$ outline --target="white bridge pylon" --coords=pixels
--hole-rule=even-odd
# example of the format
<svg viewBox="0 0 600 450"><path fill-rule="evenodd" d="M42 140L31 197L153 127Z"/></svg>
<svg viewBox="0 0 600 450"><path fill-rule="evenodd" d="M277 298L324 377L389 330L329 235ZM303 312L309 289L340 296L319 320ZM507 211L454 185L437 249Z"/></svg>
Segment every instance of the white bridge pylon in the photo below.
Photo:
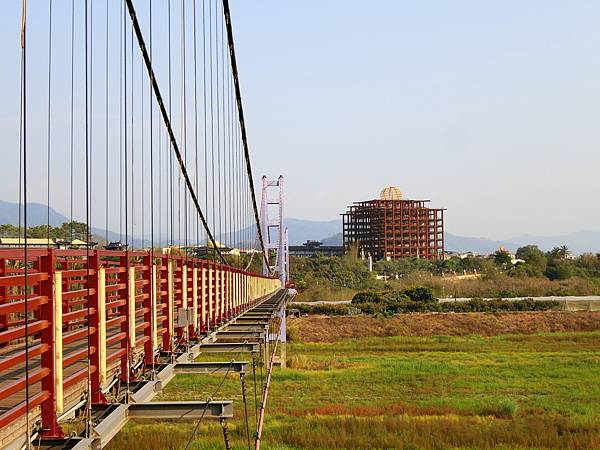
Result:
<svg viewBox="0 0 600 450"><path fill-rule="evenodd" d="M284 179L281 174L277 180L268 180L266 176L262 176L262 186L261 215L260 222L264 245L263 251L266 256L267 261L263 261L263 274L268 275L274 272L278 277L281 283L281 287L284 288L289 279L288 232L284 225ZM269 194L273 191L277 191L275 196L271 197Z"/></svg>

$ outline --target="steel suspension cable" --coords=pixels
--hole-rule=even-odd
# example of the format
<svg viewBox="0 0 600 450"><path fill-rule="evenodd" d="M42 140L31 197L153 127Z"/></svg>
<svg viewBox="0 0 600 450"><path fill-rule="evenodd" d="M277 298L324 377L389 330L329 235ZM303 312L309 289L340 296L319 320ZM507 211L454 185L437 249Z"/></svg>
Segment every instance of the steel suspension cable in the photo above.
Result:
<svg viewBox="0 0 600 450"><path fill-rule="evenodd" d="M235 361L240 359L243 352L239 352L236 356L231 359L227 368L227 370L220 381L217 387L207 399L205 407L201 416L196 423L195 427L186 444L183 450L187 450L194 438L200 424L205 414L208 409L210 401L214 398L221 389L231 370ZM216 370L209 373L210 374L214 374Z"/></svg>
<svg viewBox="0 0 600 450"><path fill-rule="evenodd" d="M20 61L20 73L19 75L20 79L19 94L20 98L19 111L19 162L18 185L18 232L17 236L20 243L22 227L22 216L23 210L22 203L23 165L23 147L24 103L23 94L24 76L24 71L23 64L24 60L23 55L23 50L21 50ZM21 40L23 41L24 30L22 33ZM25 12L22 12L24 17ZM22 41L21 45L23 45Z"/></svg>
<svg viewBox="0 0 600 450"><path fill-rule="evenodd" d="M231 210L232 235L231 239L235 243L235 232L236 228L235 219L235 170L236 166L235 157L236 132L234 102L232 79L231 78L229 83L230 101L230 113L231 117L230 121L231 125L231 136L230 159L230 170L232 181L231 203L233 206Z"/></svg>
<svg viewBox="0 0 600 450"><path fill-rule="evenodd" d="M71 65L70 82L71 86L70 97L70 241L73 242L73 226L74 198L74 43L75 13L75 0L72 0L71 11Z"/></svg>
<svg viewBox="0 0 600 450"><path fill-rule="evenodd" d="M184 124L184 116L183 105L185 100L184 97L184 61L184 21L183 17L184 5L185 0L181 0L180 17L180 78L180 106L181 110L180 123L181 132L180 137L184 155L183 157L184 163L187 163L186 156L187 153L186 148ZM178 241L181 247L182 226L181 213L181 206L182 202L181 195L181 173L178 171L177 184L177 201L178 223ZM184 246L187 245L184 239ZM183 224L183 225L185 229L185 224Z"/></svg>
<svg viewBox="0 0 600 450"><path fill-rule="evenodd" d="M208 212L208 172L207 133L207 103L206 74L206 4L206 0L202 0L202 11L203 33L202 41L203 39L203 132L204 130L203 139L204 173L205 209ZM204 241L207 245L206 235Z"/></svg>
<svg viewBox="0 0 600 450"><path fill-rule="evenodd" d="M51 85L52 63L52 0L49 0L49 21L48 44L48 70L47 103L47 172L47 228L46 233L47 241L46 245L50 246L50 189L51 181L50 183L51 169Z"/></svg>
<svg viewBox="0 0 600 450"><path fill-rule="evenodd" d="M233 180L232 179L232 140L233 126L232 105L231 76L230 72L228 69L225 79L225 84L227 93L226 97L227 123L226 162L226 177L227 181L226 186L226 205L232 205ZM230 246L233 247L234 245L232 237L233 228L232 215L233 210L231 206L226 211L226 218L228 226L227 230ZM228 54L226 45L224 44L223 48L224 56L224 63L227 67L231 67L228 61Z"/></svg>
<svg viewBox="0 0 600 450"><path fill-rule="evenodd" d="M219 59L221 57L221 53L219 50L219 43L222 47L223 35L223 28L218 25L222 23L219 19L219 13L217 5L215 3L215 58L217 65L216 71L217 85L217 167L218 187L217 191L219 196L218 206L219 204L219 234L222 240L223 230L223 218L221 196L221 182L222 178L221 171L221 118L222 111L221 104L222 97L219 94L219 90L223 88L222 77L224 64L221 60L221 65L219 66ZM219 31L221 31L221 39L219 39ZM223 131L225 131L225 125L223 122ZM222 69L219 73L219 67Z"/></svg>
<svg viewBox="0 0 600 450"><path fill-rule="evenodd" d="M218 20L219 16L217 5L215 3L215 50L216 72L216 107L217 129L217 154L218 194L218 210L219 232L222 241L222 206L221 189L222 185L221 166L221 108L219 91L220 89L220 74L219 67L220 69L219 61L221 54L219 50L219 27L218 25L220 21ZM221 63L221 73L223 70Z"/></svg>
<svg viewBox="0 0 600 450"><path fill-rule="evenodd" d="M244 408L245 424L246 434L247 446L248 450L251 448L250 439L249 422L247 402L246 394L245 377L245 373L240 373L240 378L242 390L242 396Z"/></svg>
<svg viewBox="0 0 600 450"><path fill-rule="evenodd" d="M126 12L124 7L123 12L124 17L123 24L123 47L124 69L124 93L123 97L124 105L124 121L123 125L124 131L124 208L125 234L125 239L126 245L125 249L126 259L126 270L129 271L130 262L129 251L128 204L128 161L127 116L128 112L127 93L127 51ZM126 388L125 399L127 404L129 402L130 386L130 334L129 327L126 327L126 334L125 338L127 343L126 346L126 375L125 373ZM133 65L133 59L130 64ZM133 128L132 133L133 136Z"/></svg>
<svg viewBox="0 0 600 450"><path fill-rule="evenodd" d="M263 398L261 403L261 407L259 423L256 436L255 445L255 450L259 450L260 449L264 419L266 407L268 396L268 392L274 363L275 355L280 337L280 334L278 334L276 339L274 348L270 358L269 365L267 372L266 383L263 392Z"/></svg>
<svg viewBox="0 0 600 450"><path fill-rule="evenodd" d="M235 49L230 13L229 0L223 0L223 11L227 32L231 68L234 81L239 122L242 137L248 182L251 194L252 207L260 245L260 248L263 252L263 257L268 267L269 265L265 245L262 234L256 199L252 170L249 152L241 95Z"/></svg>
<svg viewBox="0 0 600 450"><path fill-rule="evenodd" d="M235 208L234 212L235 214L235 218L236 238L237 246L241 248L241 242L242 238L241 234L240 217L240 176L239 153L239 144L238 127L234 127L235 142L234 151L234 189L235 197L234 202ZM239 258L238 264L240 268L244 266L241 258Z"/></svg>
<svg viewBox="0 0 600 450"><path fill-rule="evenodd" d="M154 165L153 142L153 92L149 83L149 99L150 131L150 217L151 238L150 255L150 283L151 307L156 308L155 282L154 269ZM149 0L149 28L150 60L152 60L153 54L153 38L152 15L152 0ZM156 350L152 344L152 376L154 380L155 368L155 354ZM155 322L154 326L157 328L158 326Z"/></svg>
<svg viewBox="0 0 600 450"><path fill-rule="evenodd" d="M108 93L109 87L109 0L106 0L106 28L105 35L106 33L105 52L105 227L106 231L105 235L106 245L109 241L108 228L109 230L109 91Z"/></svg>
<svg viewBox="0 0 600 450"><path fill-rule="evenodd" d="M174 247L174 209L173 180L173 156L171 151L172 147L171 143L169 143L169 200L170 222L170 246ZM168 12L167 16L168 22L168 81L169 113L169 117L172 117L172 75L171 71L172 67L171 60L171 1L168 1Z"/></svg>
<svg viewBox="0 0 600 450"><path fill-rule="evenodd" d="M163 176L162 163L162 128L159 126L157 126L158 156L158 242L159 246L163 246L162 209L163 192L162 185ZM152 89L151 85L149 89ZM168 238L167 241L168 244Z"/></svg>
<svg viewBox="0 0 600 450"><path fill-rule="evenodd" d="M195 169L195 184L196 192L199 192L199 181L198 158L198 105L197 82L197 21L196 0L193 0L193 43L194 65L194 126L195 124L194 131ZM196 246L198 246L200 241L199 232L199 220L197 215L196 218L195 228L196 234Z"/></svg>
<svg viewBox="0 0 600 450"><path fill-rule="evenodd" d="M89 192L87 189L86 191L88 198L87 202L90 202L93 194L93 150L94 146L93 131L93 92L94 94L93 85L94 74L93 55L93 35L93 2L89 2L89 15L90 19L89 26L90 28L88 37L87 32L88 34L87 27L85 31L86 37L89 41L89 46L86 46L86 57L89 50L89 65L88 74L86 80L89 80L89 86L86 85L89 90L89 105L90 111L89 116L85 119L89 121L89 137L88 141L89 149L89 171L88 175L89 179ZM89 214L88 227L91 227L92 217L92 209L90 209ZM86 242L89 243L91 239L87 239ZM86 68L87 70L87 63L88 59L86 59ZM88 0L85 0L86 7Z"/></svg>
<svg viewBox="0 0 600 450"><path fill-rule="evenodd" d="M84 8L85 20L84 18L85 36L84 40L85 52L85 174L85 184L86 200L85 204L86 214L86 281L87 333L87 390L86 413L86 437L90 437L92 424L91 419L91 362L90 358L91 338L91 331L90 324L91 320L90 273L90 244L91 240L90 227L91 207L90 186L91 176L90 172L91 134L90 106L91 100L91 87L89 86L88 57L89 50L88 43L88 0L85 0Z"/></svg>
<svg viewBox="0 0 600 450"><path fill-rule="evenodd" d="M29 414L30 410L29 363L29 321L28 298L28 251L27 226L28 222L27 193L27 108L26 57L26 0L22 0L21 48L21 96L22 112L21 127L22 135L20 138L22 142L23 195L23 205L24 247L24 256L23 260L24 272L24 282L23 286L24 304L25 348L25 390L26 422L26 448L30 449L31 445L30 426L30 421Z"/></svg>
<svg viewBox="0 0 600 450"><path fill-rule="evenodd" d="M124 197L124 229L126 250L129 250L129 241L128 200L128 120L127 116L128 112L127 91L128 86L127 67L127 41L126 16L124 16L123 27L123 75L124 79L123 86L123 104L124 102L123 115L124 144L123 148L124 152L124 189L123 193ZM126 14L125 9L122 13Z"/></svg>
<svg viewBox="0 0 600 450"><path fill-rule="evenodd" d="M186 185L194 203L198 215L204 226L209 237L222 261L226 262L217 246L212 233L209 228L204 215L201 209L186 168L176 139L172 128L170 119L167 113L159 87L146 48L142 33L141 32L132 0L126 0L127 5L132 23L138 42L158 104L161 111L162 117L168 132L171 143Z"/></svg>
<svg viewBox="0 0 600 450"><path fill-rule="evenodd" d="M133 26L130 31L130 74L131 96L131 104L130 108L131 112L131 146L130 144L131 152L131 246L133 250L135 247L135 134L134 119L135 111L134 94L135 90L134 79L134 51Z"/></svg>
<svg viewBox="0 0 600 450"><path fill-rule="evenodd" d="M145 230L144 225L145 221L144 206L145 201L144 178L145 161L144 154L144 105L144 91L143 62L140 61L140 85L141 107L140 139L140 148L141 170L140 183L141 181L141 204L140 208L141 218L141 248L145 248Z"/></svg>
<svg viewBox="0 0 600 450"><path fill-rule="evenodd" d="M230 184L228 204L233 205L233 189L234 187L232 178L233 174L232 170L233 166L232 154L233 150L233 114L232 95L231 80L229 80L228 85L228 119L229 129L228 127L229 135L228 139L229 147L228 153L229 165L229 177L231 185ZM234 245L233 238L233 229L234 231L233 222L233 207L228 208L229 214L229 222L230 226L229 231L230 235L229 238L232 246Z"/></svg>
<svg viewBox="0 0 600 450"><path fill-rule="evenodd" d="M256 354L254 353L252 354L253 376L254 400L255 404L255 422L256 430L258 430L258 396L257 391L256 370Z"/></svg>
<svg viewBox="0 0 600 450"><path fill-rule="evenodd" d="M209 17L208 21L209 27L209 62L210 84L210 106L211 128L211 173L212 195L212 218L213 230L216 230L216 205L215 198L216 200L215 183L215 156L214 133L214 112L213 79L213 56L212 33L212 0L209 0ZM215 258L216 249L213 249L213 261Z"/></svg>
<svg viewBox="0 0 600 450"><path fill-rule="evenodd" d="M23 57L21 54L20 69L20 73L19 75L20 79L19 94L20 98L19 113L19 162L18 185L18 233L17 237L21 240L22 222L22 191L23 159L23 113L24 109L23 94L23 84L24 80L23 73Z"/></svg>
<svg viewBox="0 0 600 450"><path fill-rule="evenodd" d="M181 136L184 154L184 163L188 164L187 153L187 122L186 118L187 114L186 101L186 56L185 43L186 33L185 24L186 20L185 11L185 0L181 0L181 31L180 35L181 41L181 107ZM188 237L188 227L187 194L188 193L184 192L184 246L186 249L186 255L187 257ZM178 177L178 191L181 196L181 176ZM180 216L180 224L181 222L181 214ZM179 203L181 204L181 199Z"/></svg>
<svg viewBox="0 0 600 450"><path fill-rule="evenodd" d="M124 177L123 173L124 151L124 134L126 130L124 126L125 121L123 115L124 105L124 83L125 79L124 64L124 51L125 45L124 40L125 24L125 14L124 5L122 5L121 14L122 23L120 24L119 39L119 95L119 244L123 244L123 185Z"/></svg>
<svg viewBox="0 0 600 450"><path fill-rule="evenodd" d="M233 184L231 179L232 175L231 169L232 133L233 118L232 115L232 105L231 101L232 99L230 74L229 71L226 78L227 96L227 148L226 157L227 161L226 168L227 175L226 177L227 181L226 186L226 205L232 205L232 190ZM226 211L226 216L228 227L227 231L229 236L230 246L233 247L232 232L232 209L230 206ZM228 57L226 48L224 44L223 48L224 56L224 64ZM231 67L229 63L227 67Z"/></svg>

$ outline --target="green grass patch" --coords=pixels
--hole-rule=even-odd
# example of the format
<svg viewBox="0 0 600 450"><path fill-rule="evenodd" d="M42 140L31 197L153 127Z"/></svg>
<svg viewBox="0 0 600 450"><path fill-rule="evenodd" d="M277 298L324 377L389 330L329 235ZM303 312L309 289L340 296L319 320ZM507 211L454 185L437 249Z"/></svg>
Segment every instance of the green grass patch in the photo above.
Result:
<svg viewBox="0 0 600 450"><path fill-rule="evenodd" d="M274 370L262 446L270 449L337 448L599 448L600 442L600 332L521 335L450 337L446 336L361 338L333 343L295 343L287 345L290 368ZM132 423L109 444L112 449L135 449L184 448L194 423ZM221 382L222 376L181 376L175 377L159 399L181 400L206 399ZM245 430L239 375L229 374L217 398L234 400L236 418L230 421L230 432L234 448L245 448ZM223 448L223 438L219 423L202 422L191 448ZM246 376L251 428L255 422L253 376Z"/></svg>

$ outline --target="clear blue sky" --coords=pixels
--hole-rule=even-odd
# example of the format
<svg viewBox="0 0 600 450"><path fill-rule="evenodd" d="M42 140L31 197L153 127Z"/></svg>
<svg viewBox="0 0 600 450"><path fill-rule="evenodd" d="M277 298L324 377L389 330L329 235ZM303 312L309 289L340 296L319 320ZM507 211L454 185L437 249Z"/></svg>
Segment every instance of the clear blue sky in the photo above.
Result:
<svg viewBox="0 0 600 450"><path fill-rule="evenodd" d="M504 238L524 233L555 234L587 229L600 230L600 209L596 207L600 184L600 59L600 2L594 1L418 1L261 1L231 0L231 4L244 103L255 175L286 176L288 217L323 220L336 218L350 202L376 197L384 185L399 185L406 197L431 199L434 206L447 208L447 229L457 234ZM4 66L0 74L3 92L0 110L0 137L5 153L16 155L15 113L18 109L18 52L20 0L4 1L0 24L0 47ZM30 75L39 82L38 95L43 95L46 76L42 71ZM0 167L2 179L15 179L7 163ZM67 212L63 195L53 201L60 212ZM37 53L41 62L45 56L43 40L39 38ZM14 201L15 195L7 188L1 198ZM66 89L67 81L57 81L56 92ZM40 101L38 114L43 125L44 104ZM41 127L38 145L43 148L44 131ZM42 189L33 198L45 202ZM70 5L70 1L55 0L55 5Z"/></svg>
<svg viewBox="0 0 600 450"><path fill-rule="evenodd" d="M383 1L348 1L234 2L236 33L251 140L257 170L288 175L288 211L295 217L322 219L333 217L351 202L375 197L383 185L398 185L409 197L431 199L433 205L447 208L447 229L456 233L500 238L522 233L551 234L586 229L600 229L600 209L596 208L600 185L598 170L600 159L600 2L594 1Z"/></svg>

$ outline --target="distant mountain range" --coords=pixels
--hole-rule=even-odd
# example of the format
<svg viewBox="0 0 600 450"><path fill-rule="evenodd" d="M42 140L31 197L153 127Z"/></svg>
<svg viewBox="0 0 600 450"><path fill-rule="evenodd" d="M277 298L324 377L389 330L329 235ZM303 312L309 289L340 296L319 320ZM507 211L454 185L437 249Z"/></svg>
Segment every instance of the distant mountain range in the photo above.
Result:
<svg viewBox="0 0 600 450"><path fill-rule="evenodd" d="M531 244L536 245L543 250L550 250L556 246L566 245L573 253L578 254L587 252L600 253L600 231L585 230L562 235L550 236L542 236L526 234L503 240L494 240L481 237L470 237L460 236L447 232L445 234L445 246L448 251L466 252L471 251L475 253L484 254L492 253L501 246L513 251L522 246ZM284 220L289 232L289 245L300 245L309 240L319 240L325 245L342 245L341 220L317 221L291 218ZM0 200L0 224L7 224L18 225L19 219L19 209L18 204ZM28 222L29 226L43 225L47 223L47 206L40 203L28 203ZM68 217L50 208L50 225L57 226L69 221ZM254 241L254 227L232 234L231 238L236 242L244 240L244 236L250 236ZM135 236L133 246L140 247L149 245L149 236ZM106 237L106 231L101 228L92 228L93 234L100 237ZM119 234L109 230L108 235L109 241L119 241ZM155 237L155 245L164 245L168 238L164 237ZM230 240L226 235L217 235L216 239L226 242Z"/></svg>
<svg viewBox="0 0 600 450"><path fill-rule="evenodd" d="M470 251L485 254L493 252L502 246L509 250L515 251L518 248L527 245L536 245L542 250L547 251L557 246L565 245L575 254L579 254L589 252L596 253L600 253L600 232L587 230L562 235L548 236L542 236L526 234L514 237L504 240L493 240L485 238L476 238L459 236L446 232L445 236L446 240L445 245L447 250L463 252Z"/></svg>
<svg viewBox="0 0 600 450"><path fill-rule="evenodd" d="M28 226L33 226L46 225L48 222L48 209L45 204L37 203L28 203L27 213L28 215ZM0 200L0 224L10 224L15 226L19 224L19 204ZM93 227L91 229L94 239L100 239L104 240L107 236L109 242L118 242L121 237L119 233L109 230L108 234L104 228ZM50 225L57 226L70 222L70 218L60 213L52 208L50 208L49 213ZM136 248L146 247L150 245L150 237L146 236L143 240L141 236L134 236L132 241L130 236L130 245ZM167 241L166 235L161 238L157 236L155 239L155 246L165 245ZM75 216L74 221L81 221L81 219ZM23 211L21 211L21 221L23 221Z"/></svg>
<svg viewBox="0 0 600 450"><path fill-rule="evenodd" d="M573 253L578 254L587 252L600 253L600 232L587 230L562 235L550 236L542 236L526 234L509 238L505 240L496 240L480 237L468 237L456 235L448 232L445 233L445 247L447 251L465 252L469 251L480 254L490 254L502 246L509 250L515 251L520 247L527 245L536 245L541 249L546 251L558 246L566 245ZM300 245L308 239L318 240L325 245L342 245L341 221L337 220L321 222L317 221L308 221L297 219L287 219L290 238L290 245Z"/></svg>
<svg viewBox="0 0 600 450"><path fill-rule="evenodd" d="M28 225L31 226L44 225L48 223L48 210L46 205L39 203L28 203L27 213ZM18 203L13 203L0 200L0 224L5 224L18 225L19 221L19 207ZM62 223L71 221L70 219L51 208L50 207L49 217L51 226L60 226ZM21 211L21 218L23 219L22 213Z"/></svg>
<svg viewBox="0 0 600 450"><path fill-rule="evenodd" d="M340 232L342 225L341 220L321 221L315 221L289 218L291 219L285 219L285 224L288 229L289 237L289 245L300 245L309 240L319 240L321 241L328 236L332 236ZM342 245L341 244L333 244L335 245Z"/></svg>
<svg viewBox="0 0 600 450"><path fill-rule="evenodd" d="M459 236L448 232L445 233L445 247L447 251L464 252L473 252L479 254L487 254L495 252L502 246L508 250L515 251L520 247L527 245L536 245L542 250L547 251L557 246L565 245L575 254L579 254L589 252L596 253L600 253L600 232L590 231L582 231L564 235L548 236L523 235L504 240L495 240L484 238L479 238ZM338 233L327 238L319 239L324 245L342 245L342 233Z"/></svg>

